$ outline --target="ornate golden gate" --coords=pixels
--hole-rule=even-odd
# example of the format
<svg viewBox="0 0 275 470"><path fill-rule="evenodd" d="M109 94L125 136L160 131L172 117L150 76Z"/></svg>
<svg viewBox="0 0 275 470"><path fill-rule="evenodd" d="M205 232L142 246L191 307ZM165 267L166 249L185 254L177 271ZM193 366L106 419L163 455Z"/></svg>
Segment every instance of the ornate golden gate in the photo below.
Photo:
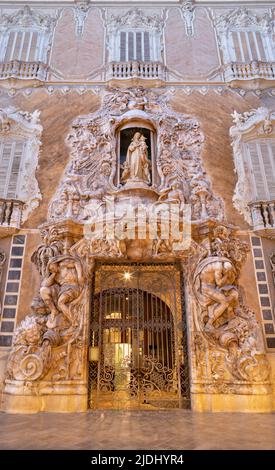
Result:
<svg viewBox="0 0 275 470"><path fill-rule="evenodd" d="M189 384L186 328L180 271L173 265L99 265L95 275L92 300L92 311L90 331L89 370L89 403L91 408L100 408L119 409L123 408L138 409L154 409L182 407L189 407Z"/></svg>

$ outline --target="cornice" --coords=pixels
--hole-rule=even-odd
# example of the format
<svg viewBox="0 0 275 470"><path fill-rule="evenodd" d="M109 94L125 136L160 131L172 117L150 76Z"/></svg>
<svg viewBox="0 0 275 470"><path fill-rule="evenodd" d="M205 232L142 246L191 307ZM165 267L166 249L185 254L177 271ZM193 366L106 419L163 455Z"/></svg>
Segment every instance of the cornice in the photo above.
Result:
<svg viewBox="0 0 275 470"><path fill-rule="evenodd" d="M185 0L114 0L88 0L89 5L92 6L121 6L125 7L138 6L142 4L142 6L147 6L148 8L159 5L170 5L178 6L191 1ZM258 0L242 0L241 2L237 0L192 0L193 6L208 5L214 5L227 8L231 6L240 6L244 5L249 6L274 6L274 1ZM25 4L40 5L44 7L51 6L73 5L79 3L80 0L12 0L8 2L7 0L0 0L0 6L5 6L8 8L12 8L13 6Z"/></svg>

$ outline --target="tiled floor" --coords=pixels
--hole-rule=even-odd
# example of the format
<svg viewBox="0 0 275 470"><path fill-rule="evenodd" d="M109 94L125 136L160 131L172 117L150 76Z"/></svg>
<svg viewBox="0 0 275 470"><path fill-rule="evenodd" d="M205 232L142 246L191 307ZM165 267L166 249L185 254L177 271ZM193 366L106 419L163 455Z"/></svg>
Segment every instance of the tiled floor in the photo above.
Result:
<svg viewBox="0 0 275 470"><path fill-rule="evenodd" d="M228 413L200 414L189 411L176 410L172 411L140 411L126 412L98 411L81 414L47 414L25 415L12 415L0 413L0 449L150 449L154 450L165 449L275 449L275 414L232 414Z"/></svg>

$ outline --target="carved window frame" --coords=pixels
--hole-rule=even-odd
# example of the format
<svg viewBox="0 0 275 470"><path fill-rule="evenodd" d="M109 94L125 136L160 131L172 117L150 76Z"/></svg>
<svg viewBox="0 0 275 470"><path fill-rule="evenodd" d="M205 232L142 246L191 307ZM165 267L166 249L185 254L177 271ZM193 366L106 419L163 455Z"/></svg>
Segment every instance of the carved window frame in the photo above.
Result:
<svg viewBox="0 0 275 470"><path fill-rule="evenodd" d="M125 15L116 17L107 13L105 17L106 35L107 40L108 60L110 62L123 62L121 59L120 48L120 38L122 32L129 33L134 33L134 37L137 32L144 33L149 33L150 58L149 62L164 62L163 54L164 46L164 15L162 14L158 16L151 17L146 15L143 11L137 8L126 12ZM144 62L144 59L127 59L127 56L125 62L135 61Z"/></svg>
<svg viewBox="0 0 275 470"><path fill-rule="evenodd" d="M248 204L259 201L269 201L268 197L264 199L257 194L257 191L255 179L251 173L253 171L253 167L250 161L251 159L248 148L249 144L254 143L258 146L262 143L266 143L269 148L272 142L275 150L275 112L262 107L243 114L233 113L235 125L230 128L230 135L232 139L232 144L235 169L238 178L233 198L234 207L241 213L249 224L252 224L251 212ZM259 163L261 172L264 172L265 168L262 162ZM275 161L272 167L275 181Z"/></svg>
<svg viewBox="0 0 275 470"><path fill-rule="evenodd" d="M41 142L40 139L42 131L42 127L39 120L39 112L35 111L31 113L21 111L14 108L5 108L0 110L0 141L4 142L8 140L12 142L20 141L24 142L24 150L22 155L16 188L16 195L15 199L24 203L22 218L22 223L26 220L33 209L39 205L39 202L42 198L36 177L36 170L38 165L38 161Z"/></svg>
<svg viewBox="0 0 275 470"><path fill-rule="evenodd" d="M160 60L160 47L158 47L159 38L157 36L154 32L144 28L123 28L118 30L115 34L113 39L114 43L114 47L111 50L115 52L111 59L112 61L121 62L137 61L146 62L156 62ZM125 41L126 47L125 56L125 60L121 56L121 33L125 33L126 36ZM141 36L141 57L137 57L137 52L136 37L139 32ZM129 58L129 35L133 33L133 58ZM145 36L146 32L148 35L149 44L148 53L149 56L147 60L146 55Z"/></svg>
<svg viewBox="0 0 275 470"><path fill-rule="evenodd" d="M271 62L275 60L275 47L273 43L272 36L274 27L271 15L267 12L265 14L257 15L257 10L248 10L245 8L240 8L235 10L231 11L224 15L214 17L214 23L216 27L219 45L222 52L222 56L223 64L226 65L233 62L240 63L247 63L255 61L264 62ZM242 59L241 61L236 57L235 48L233 42L232 33L237 33L239 49ZM266 57L261 57L260 48L255 35L260 34L264 52ZM243 44L240 36L242 32L245 37L246 47L249 59L245 58L245 52L241 43ZM257 57L253 57L251 41L249 41L249 33L252 33Z"/></svg>
<svg viewBox="0 0 275 470"><path fill-rule="evenodd" d="M40 62L44 64L48 64L53 32L56 21L56 19L48 15L41 15L36 10L32 9L28 6L24 6L23 8L12 15L3 14L0 18L0 61L5 63L15 60L21 60L27 62ZM35 49L34 57L30 58L33 38L36 33L37 36L36 41L34 49ZM26 57L22 59L22 53L24 50L24 43L26 35L29 35L26 42L28 42L26 53ZM8 51L9 41L12 36L13 38L13 43L11 47L11 53L10 57L5 57ZM19 50L19 54L15 56L14 52L18 44L18 37L20 42Z"/></svg>

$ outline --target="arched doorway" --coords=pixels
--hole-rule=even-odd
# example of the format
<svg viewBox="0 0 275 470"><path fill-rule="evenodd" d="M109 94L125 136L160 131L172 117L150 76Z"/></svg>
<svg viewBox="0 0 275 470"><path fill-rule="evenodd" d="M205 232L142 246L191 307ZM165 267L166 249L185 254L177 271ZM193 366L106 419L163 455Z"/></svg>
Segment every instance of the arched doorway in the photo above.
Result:
<svg viewBox="0 0 275 470"><path fill-rule="evenodd" d="M186 336L186 330L182 321L184 314L177 290L177 283L171 283L171 277L179 275L174 267L164 275L155 269L150 272L150 267L121 267L117 269L105 265L96 272L96 284L92 304L92 313L90 333L89 378L89 404L91 408L124 409L157 409L189 406L188 368Z"/></svg>

